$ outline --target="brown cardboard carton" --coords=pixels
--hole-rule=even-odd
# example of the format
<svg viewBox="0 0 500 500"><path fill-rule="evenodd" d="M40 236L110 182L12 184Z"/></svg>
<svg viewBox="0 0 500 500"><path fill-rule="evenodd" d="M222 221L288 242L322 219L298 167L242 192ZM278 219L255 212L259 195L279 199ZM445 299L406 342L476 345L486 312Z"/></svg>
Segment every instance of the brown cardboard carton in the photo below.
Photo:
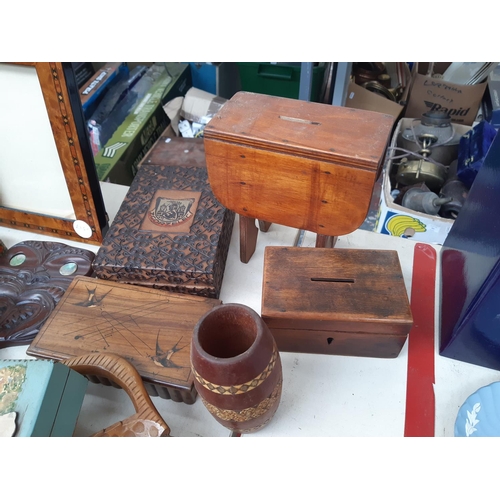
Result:
<svg viewBox="0 0 500 500"><path fill-rule="evenodd" d="M465 125L472 125L475 120L487 83L472 85L460 85L448 82L442 79L426 76L426 63L415 63L412 72L412 81L407 105L404 116L411 118L420 118L423 113L430 111L444 111L449 113L453 122ZM451 63L436 63L437 72L442 73Z"/></svg>
<svg viewBox="0 0 500 500"><path fill-rule="evenodd" d="M437 245L443 244L455 220L436 215L432 215L410 209L395 203L392 193L394 187L391 183L391 176L395 171L394 153L388 155L382 175L380 193L376 202L372 197L373 208L370 209L376 214L373 231L379 233L399 237L407 238L404 231L413 227L414 233L411 239L425 243ZM398 138L403 130L411 126L412 118L402 118L397 124L391 140L390 147L395 148L398 144ZM457 124L453 125L458 135L465 135L472 127Z"/></svg>
<svg viewBox="0 0 500 500"><path fill-rule="evenodd" d="M349 84L347 94L345 106L352 108L378 112L386 114L393 115L395 122L403 112L404 106L403 106L384 97L376 94L351 81Z"/></svg>

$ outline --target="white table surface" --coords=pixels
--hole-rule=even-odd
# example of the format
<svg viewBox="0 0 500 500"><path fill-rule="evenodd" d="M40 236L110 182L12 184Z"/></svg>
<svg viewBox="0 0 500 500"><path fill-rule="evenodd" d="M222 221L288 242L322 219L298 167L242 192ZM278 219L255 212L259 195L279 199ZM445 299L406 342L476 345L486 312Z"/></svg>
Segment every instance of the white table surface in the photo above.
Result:
<svg viewBox="0 0 500 500"><path fill-rule="evenodd" d="M265 428L244 438L316 436L343 437L402 437L404 433L408 342L396 359L385 359L293 353L281 353L284 380L281 403L273 419ZM443 357L438 354L439 296L439 267L436 284L435 343L435 390L436 402L435 433L437 437L453 436L455 419L459 408L468 396L484 385L500 380L500 372ZM267 233L259 232L256 251L247 265L240 262L238 220L236 216L220 298L224 303L233 302L246 304L260 314L263 270L263 256L265 246L293 245L297 233L296 229L273 224ZM91 383L88 387L75 432L75 436L87 436L134 413L132 404L123 390ZM171 429L171 435L177 437L200 436L224 437L230 435L228 430L216 422L205 408L199 398L192 406L154 397L153 402ZM343 248L393 249L398 251L407 290L410 297L414 241L359 230L339 238L336 247ZM16 230L0 227L0 238L8 248L18 242L31 239L62 242L96 251L98 247ZM110 221L114 217L127 190L124 186L101 183L104 198ZM0 349L0 359L26 359L26 346ZM314 247L315 235L307 232L302 246ZM442 247L435 246L438 253Z"/></svg>

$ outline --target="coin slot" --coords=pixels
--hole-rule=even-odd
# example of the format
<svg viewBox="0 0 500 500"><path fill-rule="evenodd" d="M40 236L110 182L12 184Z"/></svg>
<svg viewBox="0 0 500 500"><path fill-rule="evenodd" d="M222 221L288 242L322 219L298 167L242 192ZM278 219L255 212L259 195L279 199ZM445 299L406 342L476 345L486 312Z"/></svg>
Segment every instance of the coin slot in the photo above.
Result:
<svg viewBox="0 0 500 500"><path fill-rule="evenodd" d="M283 116L280 115L279 118L286 121L309 124L314 125L321 125L321 123L303 119L291 117Z"/></svg>
<svg viewBox="0 0 500 500"><path fill-rule="evenodd" d="M311 281L318 282L326 282L345 283L354 283L355 281L354 279L348 278L310 278Z"/></svg>

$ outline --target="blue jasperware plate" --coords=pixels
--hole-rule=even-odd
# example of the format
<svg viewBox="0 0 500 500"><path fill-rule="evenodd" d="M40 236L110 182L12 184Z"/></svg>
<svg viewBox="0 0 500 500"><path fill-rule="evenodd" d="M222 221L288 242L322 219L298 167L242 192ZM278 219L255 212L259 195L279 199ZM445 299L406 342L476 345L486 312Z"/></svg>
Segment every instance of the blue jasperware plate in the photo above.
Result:
<svg viewBox="0 0 500 500"><path fill-rule="evenodd" d="M496 382L481 388L467 398L467 399L460 409L456 418L454 435L457 437L500 437L500 382Z"/></svg>

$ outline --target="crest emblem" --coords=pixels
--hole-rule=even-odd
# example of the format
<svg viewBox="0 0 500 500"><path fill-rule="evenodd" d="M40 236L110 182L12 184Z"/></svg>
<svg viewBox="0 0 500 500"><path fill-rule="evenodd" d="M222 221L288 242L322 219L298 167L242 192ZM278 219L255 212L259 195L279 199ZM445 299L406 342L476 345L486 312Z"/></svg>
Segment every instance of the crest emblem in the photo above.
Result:
<svg viewBox="0 0 500 500"><path fill-rule="evenodd" d="M171 227L179 225L188 220L193 216L191 208L196 198L174 199L162 197L158 197L154 207L148 214L150 221L157 225L165 227Z"/></svg>

